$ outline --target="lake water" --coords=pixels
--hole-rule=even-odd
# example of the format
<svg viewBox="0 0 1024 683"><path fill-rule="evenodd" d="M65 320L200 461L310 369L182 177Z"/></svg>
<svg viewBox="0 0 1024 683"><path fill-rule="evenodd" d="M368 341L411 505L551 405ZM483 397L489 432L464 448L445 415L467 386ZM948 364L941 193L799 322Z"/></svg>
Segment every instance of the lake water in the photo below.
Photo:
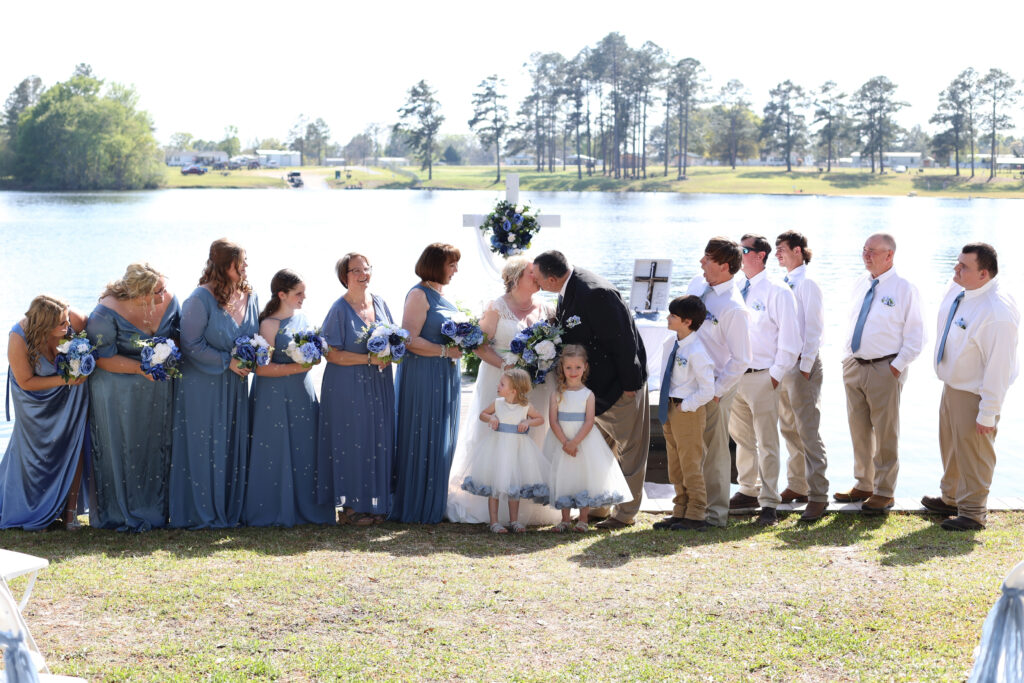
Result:
<svg viewBox="0 0 1024 683"><path fill-rule="evenodd" d="M285 266L301 272L307 284L306 314L318 322L342 291L333 271L335 260L348 251L365 252L374 264L373 290L384 296L399 319L404 295L416 279L412 269L423 246L437 240L455 243L463 252L460 270L450 288L451 297L475 309L502 289L478 256L474 230L461 227L463 213L486 213L501 194L491 192L215 190L168 190L132 193L44 194L0 192L0 325L14 325L37 293L53 293L89 312L106 282L120 276L129 262L146 259L170 277L170 287L182 300L194 288L212 240L225 235L247 248L250 280L265 302L272 274ZM843 490L852 483L852 457L840 363L852 282L864 270L859 253L867 234L888 230L897 238L896 270L916 283L922 293L929 340L921 357L911 365L902 397L901 469L897 496L935 495L941 470L936 440L940 385L931 368L937 310L962 244L980 239L994 244L1003 254L1002 286L1022 292L1024 273L1010 264L1024 220L1024 201L902 198L850 198L610 193L522 193L522 197L546 213L561 215L563 228L542 230L534 242L535 253L548 248L562 249L574 263L603 274L628 293L633 258L673 258L672 292L678 295L699 271L698 262L708 237L756 232L771 238L789 228L807 234L814 256L810 269L826 294L822 430L829 456L832 490ZM997 442L999 458L992 495L1024 496L1024 391L1019 382L1008 392ZM11 425L0 422L0 450ZM769 273L782 278L776 261L769 259ZM7 335L0 335L0 350L6 359Z"/></svg>

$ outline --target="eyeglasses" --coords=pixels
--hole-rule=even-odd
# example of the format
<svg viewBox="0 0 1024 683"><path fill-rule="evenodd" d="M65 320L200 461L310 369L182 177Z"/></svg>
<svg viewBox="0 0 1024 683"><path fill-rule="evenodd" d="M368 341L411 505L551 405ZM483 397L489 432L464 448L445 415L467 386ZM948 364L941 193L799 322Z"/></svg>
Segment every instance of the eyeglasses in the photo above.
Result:
<svg viewBox="0 0 1024 683"><path fill-rule="evenodd" d="M350 273L354 273L358 275L370 275L372 272L372 267L368 267L364 269L360 268L349 269L347 272Z"/></svg>
<svg viewBox="0 0 1024 683"><path fill-rule="evenodd" d="M891 251L892 250L886 249L875 249L864 247L862 253L866 255Z"/></svg>
<svg viewBox="0 0 1024 683"><path fill-rule="evenodd" d="M754 247L751 247L743 246L742 249L743 254L748 254L752 252L756 252L759 253L761 252Z"/></svg>

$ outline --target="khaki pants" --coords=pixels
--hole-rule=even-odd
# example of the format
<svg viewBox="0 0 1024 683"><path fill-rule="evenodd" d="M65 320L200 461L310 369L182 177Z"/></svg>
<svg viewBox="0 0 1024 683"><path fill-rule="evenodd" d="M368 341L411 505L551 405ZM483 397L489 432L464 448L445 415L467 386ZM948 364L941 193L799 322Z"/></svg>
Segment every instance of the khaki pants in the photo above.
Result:
<svg viewBox="0 0 1024 683"><path fill-rule="evenodd" d="M703 437L706 420L704 406L699 407L696 411L682 412L676 403L670 403L668 422L663 425L667 454L668 476L675 489L672 516L691 520L704 521L706 515L707 495L702 468L705 447Z"/></svg>
<svg viewBox="0 0 1024 683"><path fill-rule="evenodd" d="M705 405L705 423L704 436L705 450L703 466L703 472L707 497L706 521L713 526L725 527L728 521L731 469L728 426L732 404L736 394L736 388L734 387L723 395L717 403L713 400Z"/></svg>
<svg viewBox="0 0 1024 683"><path fill-rule="evenodd" d="M612 451L616 453L624 476L634 499L615 506L611 517L628 524L632 524L641 504L650 444L650 402L646 382L631 398L624 393L613 406L596 418L595 422ZM604 510L592 510L591 514L600 515Z"/></svg>
<svg viewBox="0 0 1024 683"><path fill-rule="evenodd" d="M769 371L746 373L741 377L729 421L729 433L737 444L736 455L739 489L742 494L758 497L759 506L777 508L780 502L778 483L780 467L780 445L778 429L778 391L773 387Z"/></svg>
<svg viewBox="0 0 1024 683"><path fill-rule="evenodd" d="M785 375L779 387L779 428L789 452L787 467L787 487L795 492L806 495L813 502L827 502L829 482L826 477L827 459L823 442L820 435L820 401L822 381L822 366L820 358L815 358L808 380L796 368Z"/></svg>
<svg viewBox="0 0 1024 683"><path fill-rule="evenodd" d="M981 396L944 385L939 414L939 438L943 472L940 487L943 501L958 508L958 514L985 525L987 517L987 499L991 484L996 460L994 445L996 433L978 434L975 426Z"/></svg>
<svg viewBox="0 0 1024 683"><path fill-rule="evenodd" d="M898 452L900 395L909 367L897 378L893 376L888 362L882 361L870 364L861 364L851 357L843 361L843 372L847 401L848 418L853 446L855 487L885 497L893 497L899 468Z"/></svg>

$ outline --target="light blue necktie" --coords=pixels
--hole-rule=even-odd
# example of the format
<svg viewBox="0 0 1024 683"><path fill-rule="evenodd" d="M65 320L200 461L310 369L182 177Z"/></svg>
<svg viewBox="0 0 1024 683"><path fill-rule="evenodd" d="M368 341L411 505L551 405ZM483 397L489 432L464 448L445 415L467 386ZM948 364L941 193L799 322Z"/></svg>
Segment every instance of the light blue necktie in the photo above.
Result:
<svg viewBox="0 0 1024 683"><path fill-rule="evenodd" d="M745 302L750 288L750 280L747 280L741 292L742 297Z"/></svg>
<svg viewBox="0 0 1024 683"><path fill-rule="evenodd" d="M790 289L794 289L794 283L791 282L787 274L785 277L784 275L784 282L788 285Z"/></svg>
<svg viewBox="0 0 1024 683"><path fill-rule="evenodd" d="M874 296L875 289L879 282L877 278L872 280L871 286L865 296L855 327L851 343L851 349L854 353L858 351L861 345L861 339L865 322Z"/></svg>
<svg viewBox="0 0 1024 683"><path fill-rule="evenodd" d="M679 344L677 339L668 358L662 380L660 396L658 417L662 424L667 424L668 420L668 412L670 384L672 370Z"/></svg>
<svg viewBox="0 0 1024 683"><path fill-rule="evenodd" d="M700 297L702 302L706 302L706 298L713 292L713 288L709 283Z"/></svg>
<svg viewBox="0 0 1024 683"><path fill-rule="evenodd" d="M949 313L938 349L936 363L941 363L948 334L955 314L961 301L962 301L966 293L962 291L956 296L951 305Z"/></svg>

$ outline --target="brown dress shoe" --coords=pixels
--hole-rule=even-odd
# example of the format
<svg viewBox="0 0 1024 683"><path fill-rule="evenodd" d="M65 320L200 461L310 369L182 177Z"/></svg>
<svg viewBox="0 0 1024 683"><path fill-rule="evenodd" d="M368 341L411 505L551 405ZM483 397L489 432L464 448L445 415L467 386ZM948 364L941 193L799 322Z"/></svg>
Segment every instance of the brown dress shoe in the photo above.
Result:
<svg viewBox="0 0 1024 683"><path fill-rule="evenodd" d="M755 512L760 506L756 497L737 492L731 498L729 502L729 514L743 514Z"/></svg>
<svg viewBox="0 0 1024 683"><path fill-rule="evenodd" d="M978 531L982 530L986 527L975 520L962 516L958 516L942 521L940 525L944 530L955 531Z"/></svg>
<svg viewBox="0 0 1024 683"><path fill-rule="evenodd" d="M864 491L854 487L846 492L835 493L833 497L836 501L845 503L865 501L869 499L873 495L873 491Z"/></svg>
<svg viewBox="0 0 1024 683"><path fill-rule="evenodd" d="M784 503L808 503L808 496L805 494L800 494L788 487L780 494L781 502Z"/></svg>
<svg viewBox="0 0 1024 683"><path fill-rule="evenodd" d="M887 513L894 505L894 498L881 496L873 494L867 500L862 503L861 510L863 514L875 515Z"/></svg>
<svg viewBox="0 0 1024 683"><path fill-rule="evenodd" d="M817 521L822 518L829 505L827 502L809 502L805 508L798 521L804 523L808 523Z"/></svg>
<svg viewBox="0 0 1024 683"><path fill-rule="evenodd" d="M924 496L921 500L921 505L930 512L947 516L957 516L958 512L957 506L946 504L941 497L934 497Z"/></svg>

